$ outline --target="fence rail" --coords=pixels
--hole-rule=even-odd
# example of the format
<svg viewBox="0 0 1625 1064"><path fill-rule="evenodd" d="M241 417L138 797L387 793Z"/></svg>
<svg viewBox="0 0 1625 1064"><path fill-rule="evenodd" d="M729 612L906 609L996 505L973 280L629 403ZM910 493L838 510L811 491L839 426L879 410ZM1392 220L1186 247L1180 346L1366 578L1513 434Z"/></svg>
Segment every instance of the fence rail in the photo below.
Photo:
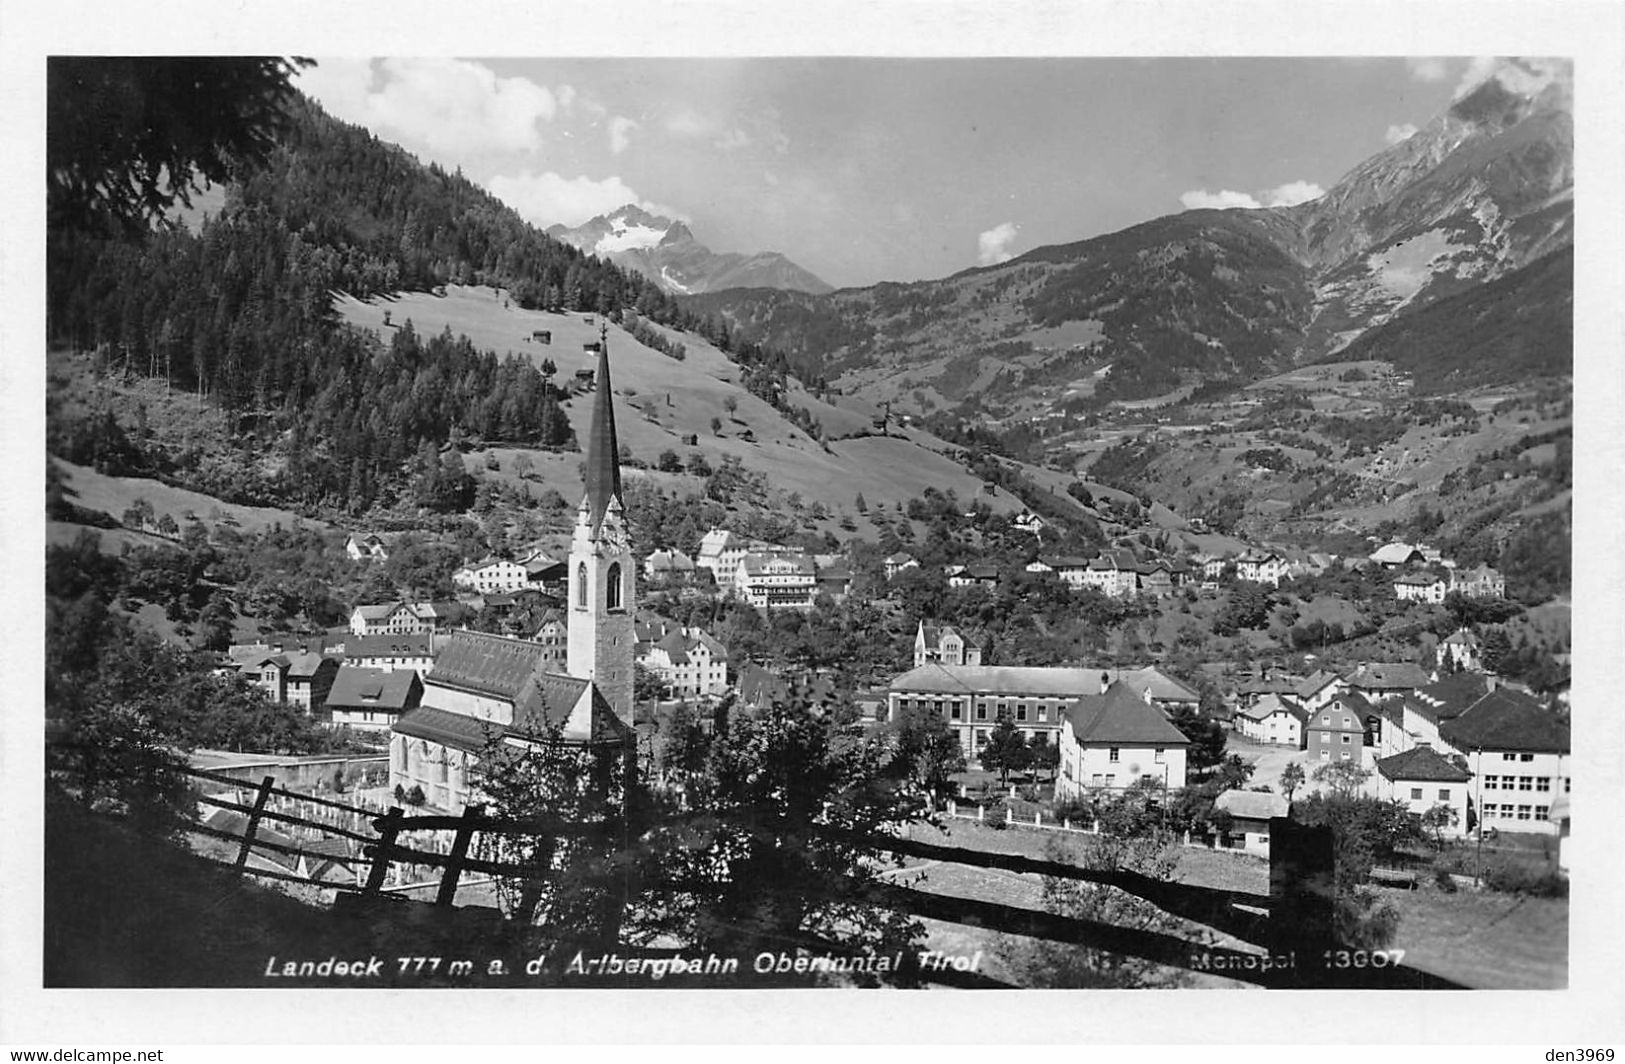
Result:
<svg viewBox="0 0 1625 1064"><path fill-rule="evenodd" d="M1416 972L1366 969L1303 983L1298 973L1267 962L1273 946L1267 916L1272 904L1264 896L1157 880L1120 869L1091 869L1054 861L935 844L897 836L858 836L796 824L785 829L869 846L904 857L1094 883L1122 890L1174 916L1263 951L1257 952L1182 938L1175 935L931 892L875 880L849 879L841 897L919 917L1100 949L1189 970L1217 970L1227 978L1259 985L1354 985L1449 987L1456 985ZM480 806L470 806L459 816L410 816L394 805L382 813L277 788L270 776L253 788L237 780L194 769L186 774L256 792L253 805L202 795L200 802L249 814L242 835L197 822L190 830L240 844L234 867L241 873L348 893L377 896L406 889L436 889L435 907L452 907L464 872L522 881L544 879L534 868L468 856L474 835L483 832L504 835L556 835L613 839L616 826L606 821L575 825L553 817L506 819L489 817ZM248 867L246 858L255 848L296 856L312 856L310 848L280 844L259 836L259 823L265 819L306 827L361 843L360 853L345 859L318 855L349 867L368 865L365 884L318 882L292 874ZM266 808L272 795L305 801L367 819L378 833L376 839L303 817ZM397 864L441 869L440 880L387 887L389 870ZM447 853L402 844L401 836L427 832L453 834ZM661 820L656 827L726 820L712 813L691 811ZM786 890L807 891L807 884L783 884ZM961 816L952 804L948 815Z"/></svg>

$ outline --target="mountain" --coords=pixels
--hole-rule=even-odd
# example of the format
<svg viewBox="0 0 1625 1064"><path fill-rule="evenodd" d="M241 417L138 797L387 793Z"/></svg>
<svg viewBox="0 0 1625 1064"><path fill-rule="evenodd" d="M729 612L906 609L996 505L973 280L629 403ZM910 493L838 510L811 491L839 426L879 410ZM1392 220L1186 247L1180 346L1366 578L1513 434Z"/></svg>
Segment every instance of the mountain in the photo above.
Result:
<svg viewBox="0 0 1625 1064"><path fill-rule="evenodd" d="M749 254L713 252L697 241L685 223L654 215L632 204L599 216L573 229L558 224L547 229L547 234L580 250L643 274L671 293L687 295L712 292L732 288L760 288L790 290L817 294L831 292L831 286L776 252Z"/></svg>
<svg viewBox="0 0 1625 1064"><path fill-rule="evenodd" d="M1544 301L1529 314L1497 313L1520 329L1565 313L1563 260L1534 265L1573 245L1572 68L1559 60L1500 60L1488 77L1416 134L1359 164L1318 199L1292 207L1183 212L1092 239L1036 249L1005 263L926 282L847 289L821 296L765 291L732 291L683 299L697 311L722 316L741 337L783 350L804 380L820 379L922 411L968 403L1017 417L1105 401L1176 397L1214 378L1245 378L1342 355L1356 342L1436 305L1454 302L1422 327L1371 341L1409 365L1473 366L1478 384L1514 380L1531 369L1531 359L1472 358L1467 337L1436 326L1460 315L1481 321L1486 287L1513 278L1494 290L1504 297ZM1550 347L1537 362L1552 373L1568 372L1570 352ZM1452 374L1427 373L1425 386L1441 386Z"/></svg>

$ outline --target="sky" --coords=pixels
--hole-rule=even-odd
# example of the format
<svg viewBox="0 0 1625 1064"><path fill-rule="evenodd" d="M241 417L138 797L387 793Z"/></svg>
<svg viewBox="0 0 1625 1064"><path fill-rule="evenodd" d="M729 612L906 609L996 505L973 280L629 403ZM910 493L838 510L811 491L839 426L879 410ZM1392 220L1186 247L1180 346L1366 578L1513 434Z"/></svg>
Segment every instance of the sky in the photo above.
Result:
<svg viewBox="0 0 1625 1064"><path fill-rule="evenodd" d="M473 179L538 226L578 224L630 202L687 222L698 240L716 251L778 251L837 287L940 277L1046 245L1077 241L1190 207L1277 205L1315 198L1353 166L1429 121L1483 71L1483 61L1464 58L744 58L319 58L299 86L333 114Z"/></svg>

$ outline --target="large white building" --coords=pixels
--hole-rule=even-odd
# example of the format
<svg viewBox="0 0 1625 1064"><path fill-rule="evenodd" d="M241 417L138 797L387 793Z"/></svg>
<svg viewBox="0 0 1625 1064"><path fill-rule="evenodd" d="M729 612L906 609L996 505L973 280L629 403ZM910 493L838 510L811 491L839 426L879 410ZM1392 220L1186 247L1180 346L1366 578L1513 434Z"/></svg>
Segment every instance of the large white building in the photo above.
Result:
<svg viewBox="0 0 1625 1064"><path fill-rule="evenodd" d="M423 703L393 724L390 753L391 783L409 790L419 786L433 807L455 812L477 797L473 770L483 751L494 742L510 746L562 741L598 752L599 772L633 772L632 699L636 563L631 554L625 521L607 352L601 344L588 442L585 492L578 511L569 557L566 672L553 672L548 647L532 641L464 631L452 633L424 682Z"/></svg>
<svg viewBox="0 0 1625 1064"><path fill-rule="evenodd" d="M671 696L680 698L716 696L727 690L727 651L719 642L700 629L691 627L669 632L656 642L644 644L640 652L640 662L658 677Z"/></svg>
<svg viewBox="0 0 1625 1064"><path fill-rule="evenodd" d="M1060 761L1056 782L1056 797L1060 800L1077 797L1091 790L1122 790L1144 781L1172 791L1186 786L1186 756L1190 741L1160 710L1123 683L1113 683L1103 694L1081 697L1064 708L1060 733Z"/></svg>
<svg viewBox="0 0 1625 1064"><path fill-rule="evenodd" d="M804 553L776 553L766 554L748 553L740 557L731 586L734 592L758 609L811 609L818 592L817 572L811 560Z"/></svg>
<svg viewBox="0 0 1625 1064"><path fill-rule="evenodd" d="M895 678L888 688L888 719L896 719L907 710L924 710L940 715L955 733L966 756L973 756L986 741L1002 714L1007 716L1028 741L1040 735L1052 743L1060 733L1063 709L1085 695L1101 693L1103 672L1091 669L981 665L951 665L931 661Z"/></svg>
<svg viewBox="0 0 1625 1064"><path fill-rule="evenodd" d="M506 559L489 558L455 570L452 579L454 585L482 594L495 593L512 593L530 586L529 573L525 565Z"/></svg>

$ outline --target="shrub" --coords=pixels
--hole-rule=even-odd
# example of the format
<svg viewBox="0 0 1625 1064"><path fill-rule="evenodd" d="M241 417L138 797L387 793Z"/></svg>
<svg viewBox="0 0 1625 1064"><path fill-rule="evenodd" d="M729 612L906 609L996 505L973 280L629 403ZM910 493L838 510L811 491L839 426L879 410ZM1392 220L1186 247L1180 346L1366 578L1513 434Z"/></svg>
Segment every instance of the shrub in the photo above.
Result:
<svg viewBox="0 0 1625 1064"><path fill-rule="evenodd" d="M1497 892L1537 897L1568 897L1568 881L1554 870L1534 868L1522 863L1507 862L1493 865L1485 869L1482 879L1485 886Z"/></svg>
<svg viewBox="0 0 1625 1064"><path fill-rule="evenodd" d="M1434 874L1434 883L1438 889L1446 893L1455 893L1458 889L1454 879L1450 872L1443 868L1437 868Z"/></svg>

